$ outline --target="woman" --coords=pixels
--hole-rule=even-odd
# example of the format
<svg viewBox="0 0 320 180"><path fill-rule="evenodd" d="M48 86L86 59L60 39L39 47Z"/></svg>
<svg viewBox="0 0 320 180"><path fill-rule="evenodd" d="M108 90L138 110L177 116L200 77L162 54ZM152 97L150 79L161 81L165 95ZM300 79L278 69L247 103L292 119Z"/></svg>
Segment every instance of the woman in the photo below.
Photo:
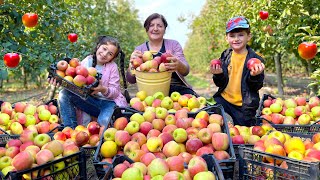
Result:
<svg viewBox="0 0 320 180"><path fill-rule="evenodd" d="M135 76L131 72L132 66L132 62L134 58L138 57L142 58L143 52L146 51L155 51L159 53L153 55L154 57L159 56L165 52L169 52L174 56L168 57L169 63L165 63L165 66L168 71L173 72L171 82L169 94L175 91L179 92L181 94L192 94L198 96L192 89L192 87L188 84L184 78L186 76L189 74L189 65L186 60L181 46L176 40L164 39L165 32L168 25L166 19L160 14L154 13L147 18L144 23L144 27L147 33L149 40L140 45L136 47L133 53L131 54L129 67L127 73L127 79L129 83L136 83Z"/></svg>

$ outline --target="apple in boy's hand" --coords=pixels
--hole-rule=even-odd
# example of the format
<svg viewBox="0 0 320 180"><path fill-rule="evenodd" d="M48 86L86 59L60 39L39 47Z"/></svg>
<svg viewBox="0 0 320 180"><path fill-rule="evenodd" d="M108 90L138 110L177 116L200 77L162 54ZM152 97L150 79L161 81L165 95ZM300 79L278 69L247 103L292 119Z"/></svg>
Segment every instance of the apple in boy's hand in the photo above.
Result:
<svg viewBox="0 0 320 180"><path fill-rule="evenodd" d="M211 60L210 64L211 66L220 65L221 66L222 65L220 59L215 59Z"/></svg>
<svg viewBox="0 0 320 180"><path fill-rule="evenodd" d="M261 61L259 59L255 58L252 58L248 60L247 64L247 68L250 70L252 70L254 68L255 64L261 64Z"/></svg>

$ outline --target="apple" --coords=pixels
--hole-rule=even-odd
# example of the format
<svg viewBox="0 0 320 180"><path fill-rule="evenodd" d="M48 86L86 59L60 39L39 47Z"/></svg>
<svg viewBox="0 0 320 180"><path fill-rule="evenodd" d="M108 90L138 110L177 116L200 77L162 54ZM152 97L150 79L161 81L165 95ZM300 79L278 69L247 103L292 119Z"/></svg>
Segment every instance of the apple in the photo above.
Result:
<svg viewBox="0 0 320 180"><path fill-rule="evenodd" d="M18 53L6 53L3 58L4 62L5 65L10 68L14 68L18 66L20 61L20 57L21 58Z"/></svg>
<svg viewBox="0 0 320 180"><path fill-rule="evenodd" d="M47 134L39 134L35 137L34 138L34 144L39 147L41 148L42 146L51 141L51 137Z"/></svg>
<svg viewBox="0 0 320 180"><path fill-rule="evenodd" d="M10 120L10 116L8 114L4 113L0 113L0 125L4 125L5 126L9 124Z"/></svg>
<svg viewBox="0 0 320 180"><path fill-rule="evenodd" d="M57 140L64 141L67 139L66 136L63 132L56 132L53 137L53 139Z"/></svg>
<svg viewBox="0 0 320 180"><path fill-rule="evenodd" d="M195 175L193 179L194 180L204 180L202 179L211 180L215 180L216 178L216 177L211 171L208 171L204 172L200 172Z"/></svg>
<svg viewBox="0 0 320 180"><path fill-rule="evenodd" d="M124 129L128 123L128 121L126 117L120 117L116 119L113 125L114 128L118 130L124 130Z"/></svg>
<svg viewBox="0 0 320 180"><path fill-rule="evenodd" d="M48 121L50 121L48 122L52 124L50 125L54 124L58 124L58 126L59 126L58 122L59 124L59 116L55 114L51 114L51 115Z"/></svg>
<svg viewBox="0 0 320 180"><path fill-rule="evenodd" d="M16 135L20 135L23 131L23 126L18 122L13 122L12 124L11 122L10 129L12 134Z"/></svg>
<svg viewBox="0 0 320 180"><path fill-rule="evenodd" d="M6 148L13 147L13 146L20 147L22 144L21 140L17 139L12 139L8 140L8 142L6 144Z"/></svg>
<svg viewBox="0 0 320 180"><path fill-rule="evenodd" d="M155 107L160 107L161 105L161 100L159 99L154 99L154 101L152 103L152 107L157 108Z"/></svg>
<svg viewBox="0 0 320 180"><path fill-rule="evenodd" d="M68 67L68 62L64 60L59 60L61 61L58 61L57 65L57 69L61 71L65 71Z"/></svg>
<svg viewBox="0 0 320 180"><path fill-rule="evenodd" d="M38 165L46 164L48 162L54 160L54 157L53 152L49 151L51 150L45 149L43 149L39 151L36 155L36 161Z"/></svg>
<svg viewBox="0 0 320 180"><path fill-rule="evenodd" d="M34 141L35 138L38 134L39 133L26 129L21 133L19 140L20 139L22 143L24 143L28 141Z"/></svg>
<svg viewBox="0 0 320 180"><path fill-rule="evenodd" d="M154 158L155 160L156 158L156 156L152 153L149 152L145 154L140 158L140 162L144 163L147 167L148 166Z"/></svg>
<svg viewBox="0 0 320 180"><path fill-rule="evenodd" d="M13 111L12 104L8 102L3 102L1 105L1 112L9 115L10 116L11 116Z"/></svg>
<svg viewBox="0 0 320 180"><path fill-rule="evenodd" d="M151 51L144 51L142 57L143 62L145 62L153 59L153 55Z"/></svg>
<svg viewBox="0 0 320 180"><path fill-rule="evenodd" d="M172 171L183 172L184 170L184 159L180 156L176 155L178 156L172 156L167 158L166 161L169 167L169 170Z"/></svg>
<svg viewBox="0 0 320 180"><path fill-rule="evenodd" d="M299 44L298 48L298 52L301 58L306 59L304 60L309 60L313 59L316 55L318 50L317 51L317 47L316 43L310 42L303 42Z"/></svg>
<svg viewBox="0 0 320 180"><path fill-rule="evenodd" d="M152 104L155 98L152 96L147 96L144 100L148 106L152 106Z"/></svg>
<svg viewBox="0 0 320 180"><path fill-rule="evenodd" d="M178 156L180 153L180 148L179 144L174 141L169 141L169 142L165 144L163 148L163 152L166 156L167 157Z"/></svg>
<svg viewBox="0 0 320 180"><path fill-rule="evenodd" d="M35 13L25 13L22 17L22 23L23 23L25 27L31 28L36 26L38 22L38 15Z"/></svg>
<svg viewBox="0 0 320 180"><path fill-rule="evenodd" d="M11 146L13 147L8 147L6 151L6 154L5 155L10 157L13 158L17 155L20 151L19 147L15 146Z"/></svg>
<svg viewBox="0 0 320 180"><path fill-rule="evenodd" d="M86 85L90 85L94 83L96 80L96 78L90 75L89 74L86 78Z"/></svg>
<svg viewBox="0 0 320 180"><path fill-rule="evenodd" d="M46 133L48 133L50 130L50 122L46 121L42 121L36 125L37 129L39 134Z"/></svg>
<svg viewBox="0 0 320 180"><path fill-rule="evenodd" d="M272 103L272 99L268 99L270 98L266 99L263 101L263 107L270 107L270 106Z"/></svg>
<svg viewBox="0 0 320 180"><path fill-rule="evenodd" d="M187 133L185 129L181 128L178 128L174 130L173 135L174 140L178 143L182 143L186 141L187 139Z"/></svg>
<svg viewBox="0 0 320 180"><path fill-rule="evenodd" d="M142 115L144 119L143 121L146 120L144 121L152 122L156 117L156 113L154 111L150 110L146 110Z"/></svg>
<svg viewBox="0 0 320 180"><path fill-rule="evenodd" d="M105 158L110 158L116 155L117 153L118 148L116 143L112 141L108 141L110 140L103 142L102 146L101 144L100 154Z"/></svg>
<svg viewBox="0 0 320 180"><path fill-rule="evenodd" d="M27 151L23 151L18 154L12 159L12 163L11 163L14 168L19 171L27 169L30 169L31 168L34 161L34 160L31 154Z"/></svg>
<svg viewBox="0 0 320 180"><path fill-rule="evenodd" d="M196 153L195 155L197 156L201 156L205 154L213 154L214 151L213 148L207 147L208 146L204 146L200 148L199 148Z"/></svg>
<svg viewBox="0 0 320 180"><path fill-rule="evenodd" d="M220 59L212 59L210 62L210 66L214 66L219 65L221 68L222 63L221 63Z"/></svg>
<svg viewBox="0 0 320 180"><path fill-rule="evenodd" d="M297 137L292 137L292 138L285 142L284 145L285 150L287 154L288 154L293 151L296 151L302 154L304 154L306 149L305 150L305 146L301 138Z"/></svg>
<svg viewBox="0 0 320 180"><path fill-rule="evenodd" d="M201 172L205 172L208 171L207 163L206 162L203 158L198 156L194 156L189 162L188 166L188 170L190 174L191 178L192 178L197 174Z"/></svg>
<svg viewBox="0 0 320 180"><path fill-rule="evenodd" d="M175 91L171 93L170 98L173 100L171 101L178 102L179 99L181 95L179 92Z"/></svg>
<svg viewBox="0 0 320 180"><path fill-rule="evenodd" d="M75 137L75 141L78 146L82 146L88 143L89 139L89 135L88 133L83 131L79 131L76 135Z"/></svg>
<svg viewBox="0 0 320 180"><path fill-rule="evenodd" d="M161 119L165 119L165 118L168 114L168 110L165 108L161 107L157 107L156 110L156 118Z"/></svg>
<svg viewBox="0 0 320 180"><path fill-rule="evenodd" d="M227 150L229 147L229 139L227 134L225 133L214 133L212 136L212 144L215 150Z"/></svg>
<svg viewBox="0 0 320 180"><path fill-rule="evenodd" d="M139 67L143 62L143 60L139 57L135 57L132 62L132 64L135 69Z"/></svg>
<svg viewBox="0 0 320 180"><path fill-rule="evenodd" d="M272 131L268 136L269 139L273 137L279 140L281 143L285 143L286 138L285 137L285 136L282 132L278 131Z"/></svg>
<svg viewBox="0 0 320 180"><path fill-rule="evenodd" d="M26 106L26 103L24 102L18 102L14 104L14 108L15 112L19 112L23 113Z"/></svg>
<svg viewBox="0 0 320 180"><path fill-rule="evenodd" d="M122 175L125 170L129 168L126 164L122 163L119 163L121 164L116 165L113 170L113 174L115 178L121 178Z"/></svg>
<svg viewBox="0 0 320 180"><path fill-rule="evenodd" d="M154 93L153 96L156 100L157 99L163 100L165 96L164 93L159 91L159 92Z"/></svg>
<svg viewBox="0 0 320 180"><path fill-rule="evenodd" d="M150 137L147 141L147 146L149 151L152 152L160 152L163 146L163 143L161 138L159 137Z"/></svg>
<svg viewBox="0 0 320 180"><path fill-rule="evenodd" d="M214 156L218 161L223 160L230 159L230 156L226 151L222 150L217 150L219 151L215 151L213 154Z"/></svg>
<svg viewBox="0 0 320 180"><path fill-rule="evenodd" d="M68 40L72 43L76 42L78 38L78 35L75 33L69 33L68 36ZM70 65L70 62L69 63Z"/></svg>
<svg viewBox="0 0 320 180"><path fill-rule="evenodd" d="M127 125L124 130L126 131L131 135L139 131L139 127L140 127L138 122L134 121L130 121Z"/></svg>
<svg viewBox="0 0 320 180"><path fill-rule="evenodd" d="M320 133L319 132L317 133L312 136L312 142L316 144L316 143L320 142Z"/></svg>
<svg viewBox="0 0 320 180"><path fill-rule="evenodd" d="M240 133L237 127L230 127L229 130L230 136L232 137L236 135L240 135Z"/></svg>
<svg viewBox="0 0 320 180"><path fill-rule="evenodd" d="M257 64L261 64L261 61L259 59L255 58L252 58L248 60L247 64L247 68L250 70L252 70L255 66Z"/></svg>
<svg viewBox="0 0 320 180"><path fill-rule="evenodd" d="M223 126L223 117L219 114L214 113L216 114L211 114L209 117L209 123L216 123L220 125L221 126Z"/></svg>
<svg viewBox="0 0 320 180"><path fill-rule="evenodd" d="M8 156L4 156L0 158L0 170L1 170L6 167L11 166L12 162L12 158Z"/></svg>
<svg viewBox="0 0 320 180"><path fill-rule="evenodd" d="M303 114L299 116L297 121L299 121L297 122L301 125L306 125L310 124L311 118L309 114Z"/></svg>
<svg viewBox="0 0 320 180"><path fill-rule="evenodd" d="M193 118L178 118L176 121L176 125L178 128L189 129L187 128L192 127L192 124Z"/></svg>
<svg viewBox="0 0 320 180"><path fill-rule="evenodd" d="M148 133L147 135L147 139L149 139L151 137L157 137L162 133L160 131L155 129L151 129Z"/></svg>
<svg viewBox="0 0 320 180"><path fill-rule="evenodd" d="M204 143L206 144L211 143L212 139L212 136L213 132L209 129L211 128L203 128L202 130L201 128L197 134L197 137Z"/></svg>
<svg viewBox="0 0 320 180"><path fill-rule="evenodd" d="M24 110L24 114L29 115L34 115L36 112L37 107L31 104L27 104Z"/></svg>
<svg viewBox="0 0 320 180"><path fill-rule="evenodd" d="M257 135L257 136L261 137L265 134L265 130L260 126L253 126L252 131L251 131L253 135Z"/></svg>
<svg viewBox="0 0 320 180"><path fill-rule="evenodd" d="M136 94L136 98L137 97L141 100L139 101L144 101L147 96L148 96L146 91L142 90L140 92L139 90Z"/></svg>
<svg viewBox="0 0 320 180"><path fill-rule="evenodd" d="M172 109L173 107L173 101L170 97L166 96L168 97L164 97L161 102L161 107L168 109Z"/></svg>
<svg viewBox="0 0 320 180"><path fill-rule="evenodd" d="M39 119L43 121L48 121L50 119L51 113L50 111L46 109L42 109L42 111L41 109L38 115Z"/></svg>
<svg viewBox="0 0 320 180"><path fill-rule="evenodd" d="M131 98L129 103L131 107L132 106L133 106L134 103L138 101L142 101L137 97L132 97L134 98Z"/></svg>
<svg viewBox="0 0 320 180"><path fill-rule="evenodd" d="M199 108L200 107L200 103L198 99L195 97L191 97L193 98L188 99L188 105L187 105L189 108L191 110L195 108Z"/></svg>
<svg viewBox="0 0 320 180"><path fill-rule="evenodd" d="M81 87L82 87L86 84L86 80L87 81L85 77L81 75L76 75L73 80L73 82L76 86Z"/></svg>
<svg viewBox="0 0 320 180"><path fill-rule="evenodd" d="M252 145L257 144L255 143L261 139L260 136L256 135L250 135L248 139L248 142L247 143Z"/></svg>
<svg viewBox="0 0 320 180"><path fill-rule="evenodd" d="M281 145L277 145L273 144L275 145L271 145L267 147L266 148L265 152L268 153L275 155L282 156L286 156L286 153L284 149ZM276 159L276 164L279 165L281 164L283 160L281 160L277 158L269 157L271 156L266 156L266 160L271 163L274 163L274 160Z"/></svg>
<svg viewBox="0 0 320 180"><path fill-rule="evenodd" d="M143 133L139 132L134 133L131 137L131 141L133 141L137 142L140 146L140 147L147 142L147 138L146 137Z"/></svg>
<svg viewBox="0 0 320 180"><path fill-rule="evenodd" d="M260 19L265 20L268 18L269 14L267 11L260 11L259 14Z"/></svg>
<svg viewBox="0 0 320 180"><path fill-rule="evenodd" d="M196 138L192 138L192 139L187 140L186 144L186 148L187 152L189 152L191 154L195 154L199 148L201 148L203 145L202 141L200 139Z"/></svg>
<svg viewBox="0 0 320 180"><path fill-rule="evenodd" d="M169 51L166 52L162 54L161 53L160 59L161 57L161 62L164 63L168 63L171 61L166 58L174 56L170 53L172 52L167 52Z"/></svg>
<svg viewBox="0 0 320 180"><path fill-rule="evenodd" d="M91 134L89 135L99 134L101 126L100 126L98 122L94 121L90 122L87 126L88 132Z"/></svg>
<svg viewBox="0 0 320 180"><path fill-rule="evenodd" d="M165 124L168 125L175 125L176 123L176 119L175 115L171 114L168 114L165 119Z"/></svg>
<svg viewBox="0 0 320 180"><path fill-rule="evenodd" d="M148 174L152 177L156 177L154 176L160 175L164 176L165 174L169 172L169 167L166 161L162 159L158 158L157 158L153 160L152 160L150 164L148 166Z"/></svg>
<svg viewBox="0 0 320 180"><path fill-rule="evenodd" d="M172 179L180 180L185 179L183 174L180 172L175 171L171 171L167 173L163 176L163 180L174 180Z"/></svg>
<svg viewBox="0 0 320 180"><path fill-rule="evenodd" d="M118 132L124 136L124 139L129 139L129 141L131 137L130 136L127 131L121 131L123 130L117 131L117 129L113 128L108 128L105 132L104 130L103 136L105 141L109 140L111 141L115 141L115 134ZM126 135L127 133L129 136L128 138ZM119 134L118 136L120 137Z"/></svg>
<svg viewBox="0 0 320 180"><path fill-rule="evenodd" d="M130 142L126 143L123 149L124 154L128 156L136 150L140 150L140 146L139 143L138 143L134 141L128 141Z"/></svg>
<svg viewBox="0 0 320 180"><path fill-rule="evenodd" d="M138 111L144 111L144 107L145 108L143 104L143 102L139 101L137 101L133 103L132 108L136 109Z"/></svg>
<svg viewBox="0 0 320 180"><path fill-rule="evenodd" d="M76 71L75 67L70 66L66 69L65 74L66 75L65 78L68 76L71 76L72 78L73 79L76 75ZM74 63L74 66L77 66L75 64L77 63Z"/></svg>
<svg viewBox="0 0 320 180"><path fill-rule="evenodd" d="M282 105L279 103L274 103L270 105L270 109L272 113L280 113L282 110Z"/></svg>
<svg viewBox="0 0 320 180"><path fill-rule="evenodd" d="M242 135L236 135L231 138L233 144L245 144L245 141Z"/></svg>
<svg viewBox="0 0 320 180"><path fill-rule="evenodd" d="M309 98L308 104L310 108L311 109L316 106L319 106L320 104L320 100L317 96L313 96Z"/></svg>
<svg viewBox="0 0 320 180"><path fill-rule="evenodd" d="M152 128L153 130L153 125L149 122L146 121L141 123L139 131L145 135L147 136L147 135Z"/></svg>

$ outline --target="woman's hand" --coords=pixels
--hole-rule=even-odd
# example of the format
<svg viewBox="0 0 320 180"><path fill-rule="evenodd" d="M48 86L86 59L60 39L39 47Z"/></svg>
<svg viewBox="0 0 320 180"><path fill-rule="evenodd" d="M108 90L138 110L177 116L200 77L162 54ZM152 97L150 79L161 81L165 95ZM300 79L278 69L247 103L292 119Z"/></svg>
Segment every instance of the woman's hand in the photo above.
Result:
<svg viewBox="0 0 320 180"><path fill-rule="evenodd" d="M99 85L96 87L92 88L93 92L92 91L91 95L94 95L100 92L103 94L106 94L108 90L107 88L102 85L102 80L99 80Z"/></svg>
<svg viewBox="0 0 320 180"><path fill-rule="evenodd" d="M214 65L211 65L210 68L210 72L213 74L219 74L223 73L223 71L220 65L218 64Z"/></svg>
<svg viewBox="0 0 320 180"><path fill-rule="evenodd" d="M251 69L250 74L251 76L255 76L260 74L264 71L265 67L266 66L262 63L257 63L259 64L255 64L253 68Z"/></svg>
<svg viewBox="0 0 320 180"><path fill-rule="evenodd" d="M143 55L141 51L137 50L136 50L131 54L130 58L130 62L129 67L132 67L133 60L138 57L141 58L142 58L142 54Z"/></svg>
<svg viewBox="0 0 320 180"><path fill-rule="evenodd" d="M166 63L164 64L166 69L170 72L178 71L178 68L182 65L183 65L176 57L172 56L173 57L167 57L167 60L169 60L169 63Z"/></svg>

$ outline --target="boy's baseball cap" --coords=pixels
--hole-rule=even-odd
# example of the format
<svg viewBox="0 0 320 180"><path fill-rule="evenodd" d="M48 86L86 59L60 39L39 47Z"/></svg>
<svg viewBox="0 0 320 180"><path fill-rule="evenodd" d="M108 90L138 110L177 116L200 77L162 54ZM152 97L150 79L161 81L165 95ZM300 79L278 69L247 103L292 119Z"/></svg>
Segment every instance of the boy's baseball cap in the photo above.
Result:
<svg viewBox="0 0 320 180"><path fill-rule="evenodd" d="M228 22L226 26L226 31L227 33L237 28L245 28L245 29L250 27L249 23L248 22L245 17L241 16L238 16L231 18Z"/></svg>

